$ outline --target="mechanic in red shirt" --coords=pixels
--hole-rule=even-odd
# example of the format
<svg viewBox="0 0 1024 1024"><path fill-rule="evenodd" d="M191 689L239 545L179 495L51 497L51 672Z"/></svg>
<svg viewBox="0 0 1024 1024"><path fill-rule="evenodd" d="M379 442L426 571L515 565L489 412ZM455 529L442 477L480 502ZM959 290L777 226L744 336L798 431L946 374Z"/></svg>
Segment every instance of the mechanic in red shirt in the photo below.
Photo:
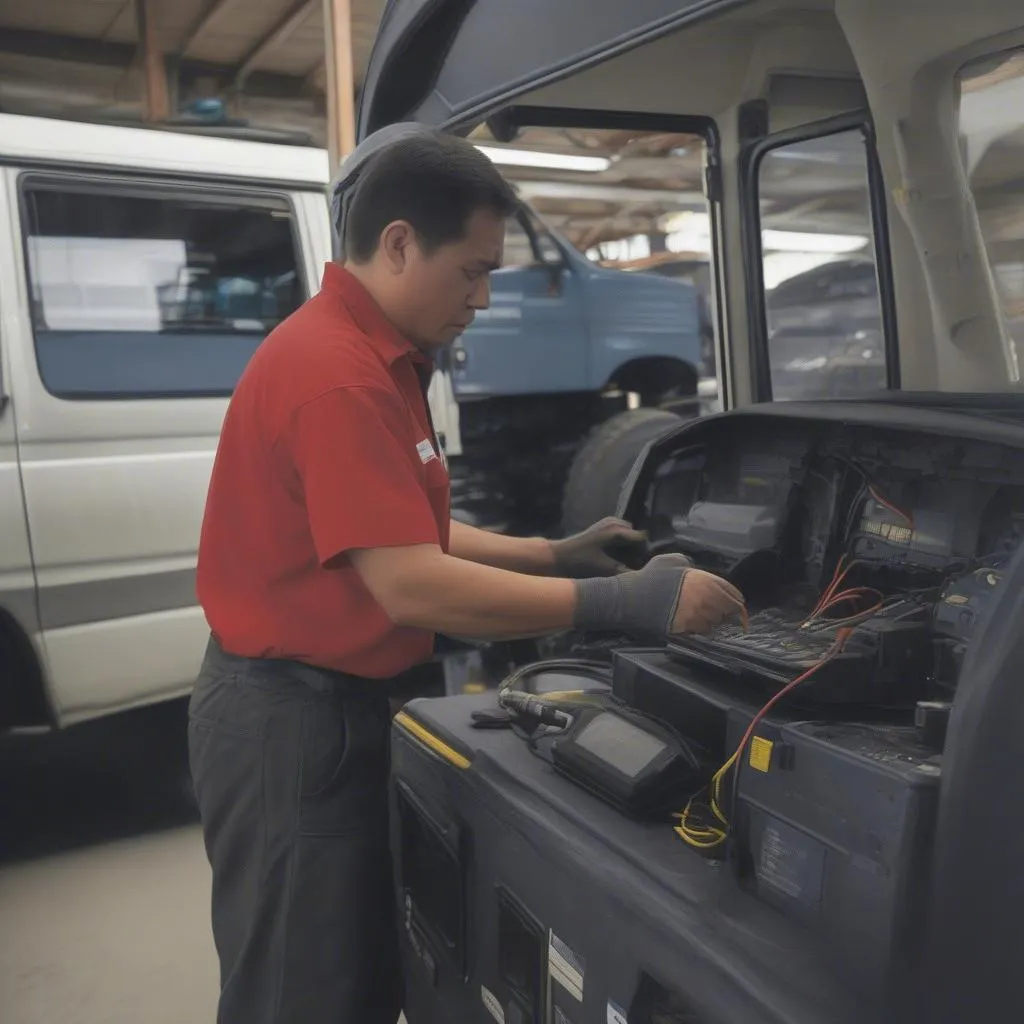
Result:
<svg viewBox="0 0 1024 1024"><path fill-rule="evenodd" d="M435 631L478 638L523 637L569 628L704 630L739 610L741 598L730 586L673 555L655 559L639 572L628 572L604 551L609 540L639 541L628 525L611 519L561 542L500 537L450 520L449 482L425 398L434 353L451 344L489 300L488 274L501 265L505 219L516 209L516 195L485 156L463 139L398 125L359 147L340 203L345 260L326 267L321 291L267 338L244 372L228 410L212 475L199 552L198 593L213 635L190 705L190 761L213 878L212 919L221 970L220 1024L394 1024L401 1010L402 990L388 843L388 681L431 656Z"/></svg>

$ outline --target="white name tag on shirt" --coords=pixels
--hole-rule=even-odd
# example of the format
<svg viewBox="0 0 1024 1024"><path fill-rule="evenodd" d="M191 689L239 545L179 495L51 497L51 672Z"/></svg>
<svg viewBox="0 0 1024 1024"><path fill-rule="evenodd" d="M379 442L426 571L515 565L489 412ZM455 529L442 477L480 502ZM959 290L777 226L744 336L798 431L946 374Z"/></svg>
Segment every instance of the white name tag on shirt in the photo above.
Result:
<svg viewBox="0 0 1024 1024"><path fill-rule="evenodd" d="M417 444L416 449L421 461L424 465L438 458L437 454L430 440L425 439Z"/></svg>

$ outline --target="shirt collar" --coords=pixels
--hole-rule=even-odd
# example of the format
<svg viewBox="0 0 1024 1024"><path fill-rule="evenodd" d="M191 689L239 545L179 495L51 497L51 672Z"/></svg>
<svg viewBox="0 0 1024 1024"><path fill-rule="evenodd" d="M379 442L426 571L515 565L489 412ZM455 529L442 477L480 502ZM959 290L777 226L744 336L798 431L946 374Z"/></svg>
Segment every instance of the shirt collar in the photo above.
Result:
<svg viewBox="0 0 1024 1024"><path fill-rule="evenodd" d="M416 364L428 365L432 361L402 335L386 317L377 303L359 280L337 263L331 262L326 264L322 280L322 292L340 299L357 325L379 356L389 365L407 356Z"/></svg>

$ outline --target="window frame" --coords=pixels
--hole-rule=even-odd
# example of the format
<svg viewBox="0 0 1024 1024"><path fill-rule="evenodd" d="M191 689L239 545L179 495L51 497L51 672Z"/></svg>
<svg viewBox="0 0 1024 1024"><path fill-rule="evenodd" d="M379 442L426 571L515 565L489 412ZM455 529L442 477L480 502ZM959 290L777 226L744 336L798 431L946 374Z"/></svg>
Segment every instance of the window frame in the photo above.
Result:
<svg viewBox="0 0 1024 1024"><path fill-rule="evenodd" d="M37 378L48 395L60 401L86 403L212 399L220 401L231 396L234 390L186 391L77 392L73 391L54 392L45 384L39 365L37 326L31 314L31 299L33 287L30 254L30 219L29 196L32 191L48 191L66 194L173 201L185 199L209 205L246 210L271 210L287 214L296 272L301 286L300 305L311 297L300 223L300 213L291 192L257 184L251 190L236 183L184 181L171 178L113 174L101 172L29 169L20 174L17 181L17 204L26 299L29 305L28 327L31 331Z"/></svg>
<svg viewBox="0 0 1024 1024"><path fill-rule="evenodd" d="M740 208L745 267L746 296L753 397L756 403L773 401L772 388L762 241L760 180L761 163L772 151L785 146L819 139L858 130L864 141L873 248L885 353L887 390L900 390L899 337L893 284L885 185L877 150L875 133L869 111L862 110L766 135L747 144L740 153ZM849 396L851 400L866 400L869 396Z"/></svg>
<svg viewBox="0 0 1024 1024"><path fill-rule="evenodd" d="M1015 301L1003 293L1003 285L996 271L997 262L994 258L979 201L980 197L973 184L967 158L966 144L969 133L965 133L963 127L963 108L966 91L964 87L969 78L968 73L971 68L987 64L995 68L1024 57L1024 43L1017 41L973 56L959 64L953 73L954 109L958 135L961 141L959 164L965 179L972 213L976 226L987 271L989 275L1003 335L1003 357L1007 362L1007 375L1006 394L1024 385L1024 345L1019 345L1010 325L1015 318L1012 314ZM1012 381L1012 369L1008 363L1011 359L1016 363L1019 377L1017 381ZM1015 80L1024 83L1024 74L1001 80L999 84ZM1007 136L1000 135L992 141L997 144ZM1014 264L1024 268L1024 261Z"/></svg>
<svg viewBox="0 0 1024 1024"><path fill-rule="evenodd" d="M527 128L575 128L599 130L624 130L641 132L696 135L702 139L705 147L705 172L702 184L708 213L711 244L710 261L711 294L709 303L713 318L716 374L719 385L718 395L724 409L731 406L733 368L729 359L728 326L724 273L727 251L722 212L724 197L720 132L716 120L704 115L667 114L553 106L512 105L502 109L492 120L498 120L503 131Z"/></svg>
<svg viewBox="0 0 1024 1024"><path fill-rule="evenodd" d="M535 208L525 201L520 201L519 208L514 216L529 238L535 259L534 266L545 268L568 268L572 262L564 244L556 235ZM557 254L557 260L549 260L544 257L543 247L545 240Z"/></svg>
<svg viewBox="0 0 1024 1024"><path fill-rule="evenodd" d="M514 263L503 266L499 269L512 271L529 269L543 264L539 251L538 242L530 220L530 209L521 200L516 210L507 220L514 220L522 232L532 255L532 262L523 264Z"/></svg>
<svg viewBox="0 0 1024 1024"><path fill-rule="evenodd" d="M526 203L522 201L515 217L528 237L534 257L534 266L549 267L556 265L545 259L542 246L542 242L545 237L551 246L557 251L559 258L558 265L564 266L568 261L563 250L535 210Z"/></svg>

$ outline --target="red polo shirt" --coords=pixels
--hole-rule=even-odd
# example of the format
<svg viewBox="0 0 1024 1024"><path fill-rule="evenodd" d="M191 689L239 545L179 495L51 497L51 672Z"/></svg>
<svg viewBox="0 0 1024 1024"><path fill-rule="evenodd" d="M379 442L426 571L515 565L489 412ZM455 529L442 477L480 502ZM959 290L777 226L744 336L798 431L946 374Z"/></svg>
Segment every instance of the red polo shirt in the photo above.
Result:
<svg viewBox="0 0 1024 1024"><path fill-rule="evenodd" d="M420 376L430 363L390 325L375 302L354 277L333 263L326 267L321 292L276 329L259 348L239 381L223 426L208 495L198 557L198 596L214 636L227 651L241 656L288 658L369 678L388 678L430 657L434 637L428 631L396 627L372 597L347 557L351 550L434 543L448 550L450 503L448 474L436 448Z"/></svg>

